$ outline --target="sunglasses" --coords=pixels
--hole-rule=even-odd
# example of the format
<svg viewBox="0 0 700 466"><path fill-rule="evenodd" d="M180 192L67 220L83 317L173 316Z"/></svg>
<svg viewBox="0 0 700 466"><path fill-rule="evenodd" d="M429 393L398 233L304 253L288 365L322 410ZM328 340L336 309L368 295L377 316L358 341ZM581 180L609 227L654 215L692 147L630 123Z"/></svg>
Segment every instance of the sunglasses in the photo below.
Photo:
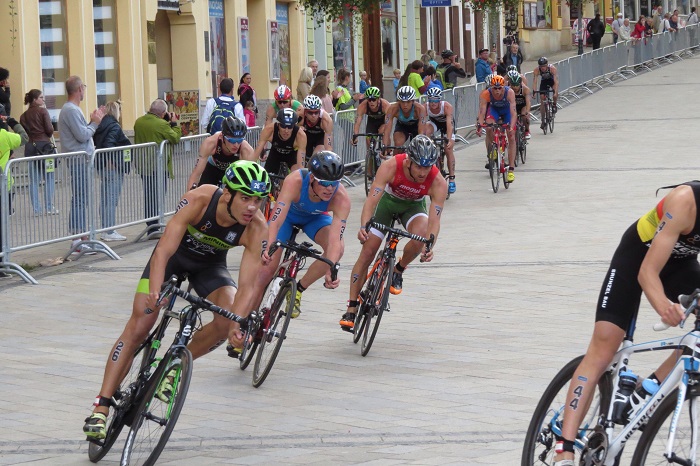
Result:
<svg viewBox="0 0 700 466"><path fill-rule="evenodd" d="M339 181L331 181L319 180L315 180L323 187L334 187L338 185Z"/></svg>
<svg viewBox="0 0 700 466"><path fill-rule="evenodd" d="M374 102L378 100L378 98L368 98L367 100L371 102Z"/></svg>
<svg viewBox="0 0 700 466"><path fill-rule="evenodd" d="M438 103L442 100L440 99L428 99L428 102L433 103Z"/></svg>
<svg viewBox="0 0 700 466"><path fill-rule="evenodd" d="M287 100L278 100L277 103L280 104L287 104L291 101Z"/></svg>
<svg viewBox="0 0 700 466"><path fill-rule="evenodd" d="M490 86L494 89L502 89L503 87L499 85L492 85L494 86Z"/></svg>
<svg viewBox="0 0 700 466"><path fill-rule="evenodd" d="M309 115L316 115L320 114L320 110L306 110L305 113Z"/></svg>
<svg viewBox="0 0 700 466"><path fill-rule="evenodd" d="M239 144L243 142L244 138L231 138L227 137L225 138L229 143L234 144Z"/></svg>

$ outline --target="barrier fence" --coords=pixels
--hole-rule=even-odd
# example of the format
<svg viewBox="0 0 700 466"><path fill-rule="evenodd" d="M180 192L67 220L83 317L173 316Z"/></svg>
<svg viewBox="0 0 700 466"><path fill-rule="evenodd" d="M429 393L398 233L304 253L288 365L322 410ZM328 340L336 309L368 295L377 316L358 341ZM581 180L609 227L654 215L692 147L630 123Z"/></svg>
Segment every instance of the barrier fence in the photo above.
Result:
<svg viewBox="0 0 700 466"><path fill-rule="evenodd" d="M83 152L68 153L12 159L0 175L0 197L0 271L17 273L27 282L37 284L36 280L19 265L12 261L12 255L19 251L69 240L77 240L67 253L93 251L103 253L114 259L120 258L102 239L104 235L118 229L144 224L135 240L156 235L165 224L167 216L172 215L182 194L188 189L187 182L203 142L209 135L182 137L178 144L142 144L95 151L91 156ZM560 101L569 102L619 80L624 80L640 71L649 70L692 54L698 47L698 24L677 31L658 34L646 39L622 42L554 63L558 71ZM354 147L351 142L356 114L355 108L334 113L334 148L341 156L346 166L361 168L366 154L366 145L361 141ZM475 85L459 86L444 92L445 99L455 108L456 130L467 132L474 129L479 109L479 94L485 87L483 82ZM246 139L254 148L260 138L261 127L248 128ZM533 74L528 72L523 75L532 89ZM359 131L364 132L364 121Z"/></svg>

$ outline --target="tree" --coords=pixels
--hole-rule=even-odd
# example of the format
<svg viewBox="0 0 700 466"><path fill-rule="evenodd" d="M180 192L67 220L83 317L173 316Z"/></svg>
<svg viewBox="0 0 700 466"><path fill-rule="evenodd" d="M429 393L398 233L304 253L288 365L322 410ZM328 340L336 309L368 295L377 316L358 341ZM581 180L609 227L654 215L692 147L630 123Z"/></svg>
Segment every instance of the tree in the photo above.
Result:
<svg viewBox="0 0 700 466"><path fill-rule="evenodd" d="M347 19L359 20L362 14L369 14L378 10L382 0L300 0L300 4L304 7L308 14L316 18L320 22L324 19L329 21L344 20L349 14L352 18Z"/></svg>

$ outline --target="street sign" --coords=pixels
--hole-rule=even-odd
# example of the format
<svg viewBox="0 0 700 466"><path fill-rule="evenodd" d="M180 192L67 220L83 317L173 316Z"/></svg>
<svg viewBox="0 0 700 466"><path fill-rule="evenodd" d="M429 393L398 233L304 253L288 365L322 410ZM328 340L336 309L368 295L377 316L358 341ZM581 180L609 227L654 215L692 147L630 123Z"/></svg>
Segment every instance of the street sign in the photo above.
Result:
<svg viewBox="0 0 700 466"><path fill-rule="evenodd" d="M425 8L434 7L446 7L457 6L461 5L462 1L460 0L421 0L421 7Z"/></svg>

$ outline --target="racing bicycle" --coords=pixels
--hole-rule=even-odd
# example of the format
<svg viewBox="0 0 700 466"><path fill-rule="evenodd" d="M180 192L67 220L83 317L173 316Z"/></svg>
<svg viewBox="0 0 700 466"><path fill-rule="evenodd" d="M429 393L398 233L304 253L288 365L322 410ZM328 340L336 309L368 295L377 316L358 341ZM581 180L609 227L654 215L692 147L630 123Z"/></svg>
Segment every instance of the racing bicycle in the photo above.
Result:
<svg viewBox="0 0 700 466"><path fill-rule="evenodd" d="M353 134L353 141L359 137L365 137L369 139L369 143L365 157L364 172L365 191L367 195L376 175L376 172L384 159L382 154L383 150L382 134L374 133L360 133L356 134Z"/></svg>
<svg viewBox="0 0 700 466"><path fill-rule="evenodd" d="M267 222L269 222L272 216L273 208L282 186L283 180L290 174L290 170L286 163L282 162L280 166L277 174L269 173L270 181L271 179L271 189L261 208Z"/></svg>
<svg viewBox="0 0 700 466"><path fill-rule="evenodd" d="M540 105L543 106L544 111L541 112L542 118L541 128L546 136L548 128L550 133L553 133L554 125L554 121L556 113L551 95L553 92L552 88L540 92L541 101Z"/></svg>
<svg viewBox="0 0 700 466"><path fill-rule="evenodd" d="M516 146L517 150L515 160L515 165L519 166L518 159L522 164L526 164L527 149L528 141L525 136L526 129L524 118L526 118L522 115L518 115L516 129Z"/></svg>
<svg viewBox="0 0 700 466"><path fill-rule="evenodd" d="M493 192L497 193L499 189L501 176L502 177L504 186L507 190L510 184L507 179L508 165L508 143L507 136L508 124L494 123L488 123L478 126L485 128L489 127L493 129L493 139L487 155L488 157L488 166Z"/></svg>

